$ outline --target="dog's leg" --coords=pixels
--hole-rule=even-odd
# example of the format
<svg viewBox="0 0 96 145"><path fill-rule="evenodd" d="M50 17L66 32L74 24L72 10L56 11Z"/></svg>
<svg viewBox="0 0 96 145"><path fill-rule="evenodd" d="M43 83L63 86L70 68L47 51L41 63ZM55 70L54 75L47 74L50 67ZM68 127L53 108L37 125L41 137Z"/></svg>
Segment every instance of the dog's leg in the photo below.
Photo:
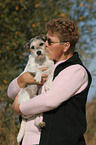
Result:
<svg viewBox="0 0 96 145"><path fill-rule="evenodd" d="M40 122L40 117L38 115L34 121L34 125L38 128L42 128L45 127L45 122L41 121L43 122Z"/></svg>
<svg viewBox="0 0 96 145"><path fill-rule="evenodd" d="M26 120L22 119L21 125L17 138L17 142L19 143L23 137L25 132L26 124Z"/></svg>
<svg viewBox="0 0 96 145"><path fill-rule="evenodd" d="M41 72L39 68L37 71L36 69L36 76L35 74L34 80L38 83L42 82L41 81L42 71Z"/></svg>

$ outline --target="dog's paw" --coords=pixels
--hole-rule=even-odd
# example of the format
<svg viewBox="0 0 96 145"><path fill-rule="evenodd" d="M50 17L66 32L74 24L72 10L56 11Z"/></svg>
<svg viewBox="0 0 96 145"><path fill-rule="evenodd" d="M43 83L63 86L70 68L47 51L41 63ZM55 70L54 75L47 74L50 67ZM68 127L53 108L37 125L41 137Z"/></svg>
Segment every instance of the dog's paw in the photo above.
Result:
<svg viewBox="0 0 96 145"><path fill-rule="evenodd" d="M40 118L41 117L37 116L34 121L34 125L38 128L39 128Z"/></svg>
<svg viewBox="0 0 96 145"><path fill-rule="evenodd" d="M40 128L44 128L45 126L45 122L40 122L39 125Z"/></svg>
<svg viewBox="0 0 96 145"><path fill-rule="evenodd" d="M48 90L50 86L50 82L46 82L44 86L44 90L47 91Z"/></svg>
<svg viewBox="0 0 96 145"><path fill-rule="evenodd" d="M49 89L49 85L45 84L44 86L44 90L47 91Z"/></svg>
<svg viewBox="0 0 96 145"><path fill-rule="evenodd" d="M40 83L41 81L41 76L35 76L34 79L37 83Z"/></svg>

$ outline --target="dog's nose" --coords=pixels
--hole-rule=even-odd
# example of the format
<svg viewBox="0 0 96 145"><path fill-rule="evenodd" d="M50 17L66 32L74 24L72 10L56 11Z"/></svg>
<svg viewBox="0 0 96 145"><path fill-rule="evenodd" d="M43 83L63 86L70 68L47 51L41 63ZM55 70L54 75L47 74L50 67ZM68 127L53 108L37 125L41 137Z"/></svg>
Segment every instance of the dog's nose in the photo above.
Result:
<svg viewBox="0 0 96 145"><path fill-rule="evenodd" d="M41 55L41 51L37 51L37 55Z"/></svg>

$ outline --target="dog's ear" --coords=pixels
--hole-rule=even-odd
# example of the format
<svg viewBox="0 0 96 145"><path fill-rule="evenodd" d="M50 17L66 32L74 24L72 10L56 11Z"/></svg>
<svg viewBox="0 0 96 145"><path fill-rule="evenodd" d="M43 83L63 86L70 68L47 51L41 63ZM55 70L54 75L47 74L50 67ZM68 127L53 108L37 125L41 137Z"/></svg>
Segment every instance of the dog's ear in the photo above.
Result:
<svg viewBox="0 0 96 145"><path fill-rule="evenodd" d="M30 40L29 43L28 41L24 47L26 49L30 48Z"/></svg>
<svg viewBox="0 0 96 145"><path fill-rule="evenodd" d="M33 38L29 40L29 44L31 44L33 42L34 38Z"/></svg>
<svg viewBox="0 0 96 145"><path fill-rule="evenodd" d="M30 48L30 45L34 39L33 37L32 39L28 40L28 41L24 47L25 48Z"/></svg>
<svg viewBox="0 0 96 145"><path fill-rule="evenodd" d="M46 37L42 34L40 34L39 37L45 42L46 41Z"/></svg>
<svg viewBox="0 0 96 145"><path fill-rule="evenodd" d="M40 35L35 37L35 38L39 40L40 39L42 38Z"/></svg>

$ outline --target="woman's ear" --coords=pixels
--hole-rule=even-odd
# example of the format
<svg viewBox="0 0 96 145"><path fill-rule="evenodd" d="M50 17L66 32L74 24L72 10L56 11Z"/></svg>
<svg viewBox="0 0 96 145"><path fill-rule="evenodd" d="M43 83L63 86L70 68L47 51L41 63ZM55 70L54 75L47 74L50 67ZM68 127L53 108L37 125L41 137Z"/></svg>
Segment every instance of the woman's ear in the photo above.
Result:
<svg viewBox="0 0 96 145"><path fill-rule="evenodd" d="M70 42L66 42L65 44L64 42L64 50L63 50L65 54L69 49L70 47Z"/></svg>

